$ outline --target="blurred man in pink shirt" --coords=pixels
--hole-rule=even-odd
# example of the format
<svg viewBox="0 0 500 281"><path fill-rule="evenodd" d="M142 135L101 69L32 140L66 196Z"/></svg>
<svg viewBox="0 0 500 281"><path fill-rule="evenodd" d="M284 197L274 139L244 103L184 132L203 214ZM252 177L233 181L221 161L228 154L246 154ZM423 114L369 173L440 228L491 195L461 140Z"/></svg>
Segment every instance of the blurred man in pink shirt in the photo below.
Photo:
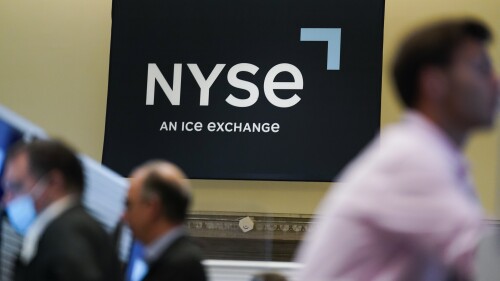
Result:
<svg viewBox="0 0 500 281"><path fill-rule="evenodd" d="M318 217L299 250L297 260L305 264L298 280L322 281L333 280L345 281L446 280L453 274L460 280L474 280L474 254L481 235L483 214L470 179L467 164L461 152L472 129L491 127L494 121L499 93L499 84L486 48L492 34L483 23L472 19L456 19L438 22L418 30L405 40L395 58L393 73L400 99L407 110L402 121L383 130L381 134L343 173L339 181L326 196L318 211Z"/></svg>

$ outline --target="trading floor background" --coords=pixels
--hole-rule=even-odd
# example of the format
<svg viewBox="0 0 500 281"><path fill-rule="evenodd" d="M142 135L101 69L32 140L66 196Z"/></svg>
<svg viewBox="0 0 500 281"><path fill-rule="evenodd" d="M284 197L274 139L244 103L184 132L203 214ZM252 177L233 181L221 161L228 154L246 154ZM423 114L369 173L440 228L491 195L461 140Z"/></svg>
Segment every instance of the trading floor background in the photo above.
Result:
<svg viewBox="0 0 500 281"><path fill-rule="evenodd" d="M0 0L0 103L39 125L52 135L61 137L83 152L98 160L101 159L103 145L109 62L111 26L111 0L68 1L64 0L39 1L25 0L16 1ZM317 204L330 184L323 183L248 181L193 180L195 201L192 209L196 212L224 212L286 214L313 214ZM381 126L399 119L400 110L394 98L389 69L395 47L403 35L414 26L440 17L454 15L472 15L484 20L493 28L496 40L492 46L493 58L497 71L500 67L500 19L498 15L500 0L454 0L432 1L386 0L384 37ZM470 142L467 150L478 189L479 196L488 214L498 217L500 213L498 168L500 123L492 133L478 135Z"/></svg>

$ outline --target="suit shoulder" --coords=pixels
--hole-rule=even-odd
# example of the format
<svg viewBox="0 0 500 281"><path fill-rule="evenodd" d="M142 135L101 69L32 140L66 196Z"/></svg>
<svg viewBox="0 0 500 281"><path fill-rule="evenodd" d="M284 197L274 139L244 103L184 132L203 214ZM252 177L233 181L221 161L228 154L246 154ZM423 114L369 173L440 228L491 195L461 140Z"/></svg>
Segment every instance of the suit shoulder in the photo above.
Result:
<svg viewBox="0 0 500 281"><path fill-rule="evenodd" d="M182 236L174 242L166 252L166 258L171 258L171 260L184 261L192 260L193 261L200 261L204 258L201 249L194 242L190 237L186 236Z"/></svg>
<svg viewBox="0 0 500 281"><path fill-rule="evenodd" d="M60 247L64 247L76 241L87 241L88 243L92 242L94 244L102 244L104 246L111 243L111 238L97 221L86 212L82 206L74 206L62 214L49 225L44 233L42 238L50 241L50 244L59 245Z"/></svg>
<svg viewBox="0 0 500 281"><path fill-rule="evenodd" d="M203 281L207 280L205 270L202 264L202 254L200 249L190 238L183 236L176 240L159 258L150 269L150 271L144 280L146 281L159 280L191 281Z"/></svg>

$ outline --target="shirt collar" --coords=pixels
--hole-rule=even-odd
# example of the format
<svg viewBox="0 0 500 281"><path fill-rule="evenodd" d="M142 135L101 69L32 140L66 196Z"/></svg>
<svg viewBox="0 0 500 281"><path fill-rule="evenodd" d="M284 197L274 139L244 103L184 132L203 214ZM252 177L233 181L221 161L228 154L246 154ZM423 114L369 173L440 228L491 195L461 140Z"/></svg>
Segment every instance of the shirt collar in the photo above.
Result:
<svg viewBox="0 0 500 281"><path fill-rule="evenodd" d="M145 246L144 257L147 262L150 263L158 259L159 257L174 241L185 233L185 230L183 226L177 226L164 234L150 244Z"/></svg>
<svg viewBox="0 0 500 281"><path fill-rule="evenodd" d="M20 255L21 260L26 264L30 262L37 253L38 243L41 236L44 232L47 226L58 217L67 210L73 206L77 204L78 200L76 195L68 195L57 200L51 204L40 213L32 225L28 230L27 235L23 238L23 242Z"/></svg>
<svg viewBox="0 0 500 281"><path fill-rule="evenodd" d="M453 167L457 177L462 180L470 181L470 165L466 158L458 146L447 136L443 130L421 113L414 110L406 111L402 121L417 128L441 145L443 153L448 157L449 162ZM472 191L475 197L475 191L472 184L471 185Z"/></svg>
<svg viewBox="0 0 500 281"><path fill-rule="evenodd" d="M405 114L403 118L403 122L407 122L419 127L424 130L433 135L437 139L438 139L451 150L455 152L460 154L460 150L458 146L454 143L452 141L449 136L445 134L446 133L427 117L421 113L417 111L413 110L408 110Z"/></svg>
<svg viewBox="0 0 500 281"><path fill-rule="evenodd" d="M416 127L425 132L434 139L441 144L446 151L458 159L460 163L465 164L467 163L466 159L458 146L454 143L452 141L449 136L445 134L445 132L434 123L421 113L415 110L411 110L406 112L403 118L403 122L408 123Z"/></svg>

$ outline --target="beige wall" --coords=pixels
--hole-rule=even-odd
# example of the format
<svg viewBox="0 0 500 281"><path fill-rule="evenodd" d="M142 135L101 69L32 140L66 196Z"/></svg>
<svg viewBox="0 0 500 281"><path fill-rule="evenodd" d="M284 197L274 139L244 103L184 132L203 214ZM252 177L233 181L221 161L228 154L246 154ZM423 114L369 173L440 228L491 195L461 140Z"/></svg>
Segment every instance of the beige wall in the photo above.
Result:
<svg viewBox="0 0 500 281"><path fill-rule="evenodd" d="M61 0L34 1L30 0L0 0L0 103L6 105L44 128L52 135L61 137L74 145L78 149L96 159L101 160L104 129L108 71L111 22L111 0L89 0L83 1ZM196 200L194 211L221 211L311 214L328 187L328 183L230 181L212 181L196 180L194 184ZM475 15L484 19L495 29L495 36L500 41L500 0L448 0L434 1L386 0L384 40L384 70L382 93L382 125L397 120L400 112L394 99L387 68L395 48L401 37L414 25L439 17L453 15ZM493 133L483 134L471 141L467 153L471 160L481 199L490 215L498 212L497 181L498 146L499 124ZM499 45L495 44L492 49L496 67L500 68Z"/></svg>

